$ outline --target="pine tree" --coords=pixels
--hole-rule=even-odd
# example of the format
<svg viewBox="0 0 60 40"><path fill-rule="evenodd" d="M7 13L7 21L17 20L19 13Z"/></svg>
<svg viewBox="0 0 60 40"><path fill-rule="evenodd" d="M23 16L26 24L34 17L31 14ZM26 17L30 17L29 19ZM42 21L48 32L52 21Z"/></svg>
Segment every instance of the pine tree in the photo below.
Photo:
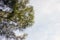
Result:
<svg viewBox="0 0 60 40"><path fill-rule="evenodd" d="M3 3L2 5L3 7L2 8L4 8L4 9L0 9L0 35L5 35L7 39L8 40L8 38L14 38L15 40L18 40L18 39L23 40L25 38L26 34L23 34L23 36L16 36L15 33L13 32L13 30L19 29L21 31L21 30L24 31L23 29L26 29L28 27L32 26L34 22L34 11L33 11L33 7L27 4L29 3L29 0L0 0L0 1L2 1ZM5 6L7 6L5 7ZM0 2L1 3L1 2ZM3 5L4 4L4 5ZM0 6L1 7L1 6ZM6 9L7 8L7 9ZM9 10L10 9L10 10Z"/></svg>

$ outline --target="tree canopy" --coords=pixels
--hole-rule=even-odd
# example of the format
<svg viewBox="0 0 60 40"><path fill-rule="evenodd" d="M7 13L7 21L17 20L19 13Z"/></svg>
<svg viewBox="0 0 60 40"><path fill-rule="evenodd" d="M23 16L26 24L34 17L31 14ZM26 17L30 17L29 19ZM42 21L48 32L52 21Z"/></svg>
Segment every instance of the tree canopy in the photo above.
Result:
<svg viewBox="0 0 60 40"><path fill-rule="evenodd" d="M21 28L24 29L28 27L32 26L32 25L34 22L34 11L32 6L28 5L29 1L30 0L2 0L2 1L4 4L5 5L13 10L6 11L9 9L4 8L7 10L3 11L1 11L5 9L1 9L0 14L0 34L4 35L8 35L6 37L10 35L14 35L14 34L11 30L15 29L19 29L20 31ZM10 13L10 11L11 11L11 12Z"/></svg>

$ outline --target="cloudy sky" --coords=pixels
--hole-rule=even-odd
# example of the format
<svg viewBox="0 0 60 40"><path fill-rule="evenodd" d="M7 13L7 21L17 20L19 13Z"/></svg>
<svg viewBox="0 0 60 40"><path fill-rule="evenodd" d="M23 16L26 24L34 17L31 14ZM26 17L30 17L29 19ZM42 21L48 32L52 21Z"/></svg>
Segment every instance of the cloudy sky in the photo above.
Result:
<svg viewBox="0 0 60 40"><path fill-rule="evenodd" d="M29 34L26 40L60 40L60 0L30 0L30 6L31 4L34 8L35 14L35 22L33 26L29 28L26 29L26 32ZM4 40L3 37L2 39ZM0 37L0 39L1 39L1 38Z"/></svg>
<svg viewBox="0 0 60 40"><path fill-rule="evenodd" d="M35 13L35 23L32 28L30 28L26 30L29 35L27 39L28 40L60 40L60 0L30 0L30 4L33 5Z"/></svg>

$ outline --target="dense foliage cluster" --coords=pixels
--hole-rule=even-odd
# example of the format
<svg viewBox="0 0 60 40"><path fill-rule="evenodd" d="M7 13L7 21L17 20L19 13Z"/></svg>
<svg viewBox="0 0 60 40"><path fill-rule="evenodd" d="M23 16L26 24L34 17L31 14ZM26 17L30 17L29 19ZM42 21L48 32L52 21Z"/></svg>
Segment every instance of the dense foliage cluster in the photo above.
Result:
<svg viewBox="0 0 60 40"><path fill-rule="evenodd" d="M13 38L16 38L14 33L13 30L15 30L15 29L19 29L20 31L21 29L25 29L27 27L31 26L34 23L34 20L33 19L34 19L34 11L33 11L33 7L27 4L29 3L29 0L0 0L0 1L2 1L5 6L2 6L4 7L7 6L8 7L8 9L5 8L3 9L0 9L0 33L1 35L6 35L6 37L11 37L12 36ZM12 9L8 11L9 8ZM4 12L3 10L5 10ZM0 5L1 6L1 5ZM6 9L6 10L5 10ZM11 12L10 11L11 11ZM20 38L21 39L21 38ZM16 39L17 40L17 39Z"/></svg>

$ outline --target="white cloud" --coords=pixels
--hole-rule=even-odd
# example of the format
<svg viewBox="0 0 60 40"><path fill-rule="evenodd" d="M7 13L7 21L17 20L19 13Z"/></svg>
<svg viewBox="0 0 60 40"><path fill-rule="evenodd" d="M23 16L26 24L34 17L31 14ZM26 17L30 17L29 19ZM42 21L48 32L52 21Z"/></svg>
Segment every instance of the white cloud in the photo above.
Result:
<svg viewBox="0 0 60 40"><path fill-rule="evenodd" d="M27 40L60 40L60 0L31 0L31 5L33 5L34 6L34 10L35 10L35 23L34 26L29 30L29 32L28 32L29 33L28 39ZM30 33L29 32L30 32Z"/></svg>

